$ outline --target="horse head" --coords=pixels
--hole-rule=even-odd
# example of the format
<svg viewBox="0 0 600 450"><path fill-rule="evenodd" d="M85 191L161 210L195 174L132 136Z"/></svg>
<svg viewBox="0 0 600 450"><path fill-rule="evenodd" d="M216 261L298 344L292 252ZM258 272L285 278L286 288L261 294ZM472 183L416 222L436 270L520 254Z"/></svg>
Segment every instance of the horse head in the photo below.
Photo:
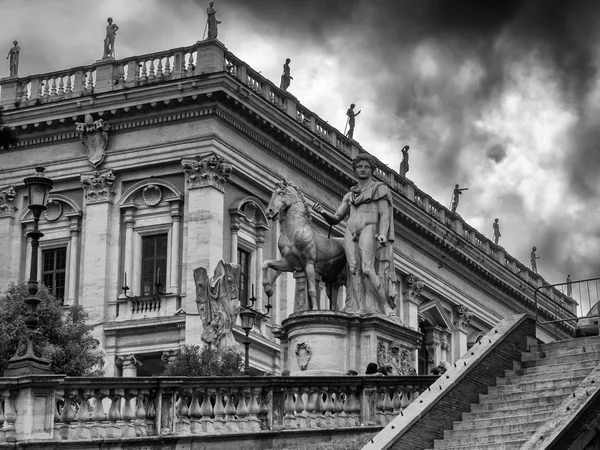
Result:
<svg viewBox="0 0 600 450"><path fill-rule="evenodd" d="M276 220L281 212L287 210L292 205L302 200L301 196L297 187L292 183L284 179L282 182L276 183L276 187L272 195L266 210L266 217L271 220Z"/></svg>

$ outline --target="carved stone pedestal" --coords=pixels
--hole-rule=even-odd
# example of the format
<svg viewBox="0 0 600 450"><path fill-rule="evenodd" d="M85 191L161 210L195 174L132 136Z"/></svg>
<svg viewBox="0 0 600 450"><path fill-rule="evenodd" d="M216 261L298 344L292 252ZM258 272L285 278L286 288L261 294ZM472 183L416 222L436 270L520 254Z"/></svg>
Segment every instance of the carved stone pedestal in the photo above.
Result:
<svg viewBox="0 0 600 450"><path fill-rule="evenodd" d="M354 370L360 375L364 375L368 363L372 362L380 365L390 365L394 375L407 375L414 374L415 362L412 357L423 334L402 325L399 320L378 315L356 315L337 311L318 310L295 312L283 321L279 337L288 347L286 366L291 375L313 376L330 375L344 375L350 370Z"/></svg>

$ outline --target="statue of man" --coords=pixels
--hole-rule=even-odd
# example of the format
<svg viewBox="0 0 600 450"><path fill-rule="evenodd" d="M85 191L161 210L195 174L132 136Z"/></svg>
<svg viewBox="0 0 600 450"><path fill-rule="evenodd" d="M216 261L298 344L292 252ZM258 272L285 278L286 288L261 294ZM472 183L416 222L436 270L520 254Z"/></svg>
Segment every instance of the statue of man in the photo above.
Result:
<svg viewBox="0 0 600 450"><path fill-rule="evenodd" d="M18 41L14 40L13 43L13 47L9 49L6 59L9 59L9 76L18 76L18 66L19 62L20 48L18 45Z"/></svg>
<svg viewBox="0 0 600 450"><path fill-rule="evenodd" d="M570 274L568 274L566 279L567 287L567 295L568 297L572 297L572 280Z"/></svg>
<svg viewBox="0 0 600 450"><path fill-rule="evenodd" d="M110 16L107 20L108 24L106 27L106 36L104 42L104 53L103 58L115 58L114 44L116 35L116 31L120 28L115 24L114 25L113 20Z"/></svg>
<svg viewBox="0 0 600 450"><path fill-rule="evenodd" d="M400 166L400 170L399 172L402 177L406 177L406 173L408 172L409 168L409 148L411 148L407 145L402 148L401 153L402 151L402 160Z"/></svg>
<svg viewBox="0 0 600 450"><path fill-rule="evenodd" d="M498 245L499 237L501 237L501 235L499 227L499 220L500 219L496 218L493 224L493 234L494 242L497 246Z"/></svg>
<svg viewBox="0 0 600 450"><path fill-rule="evenodd" d="M353 139L353 134L355 126L355 117L360 114L361 110L355 113L354 111L355 105L356 104L352 103L347 111L348 121L348 130L346 134L347 138Z"/></svg>
<svg viewBox="0 0 600 450"><path fill-rule="evenodd" d="M218 24L221 24L221 21L217 20L216 15L217 11L214 7L214 3L212 0L209 4L209 7L207 7L207 24L208 32L207 39L217 39L218 33Z"/></svg>
<svg viewBox="0 0 600 450"><path fill-rule="evenodd" d="M291 81L293 78L290 74L290 68L289 64L292 60L289 58L287 58L283 66L283 72L281 76L280 89L284 90L282 91L287 91L287 90L290 85Z"/></svg>
<svg viewBox="0 0 600 450"><path fill-rule="evenodd" d="M468 188L459 188L459 184L456 184L453 193L451 208L451 212L456 212L457 207L459 203L459 196L462 195L462 191L468 190Z"/></svg>
<svg viewBox="0 0 600 450"><path fill-rule="evenodd" d="M537 259L539 259L541 258L537 256L536 251L537 250L536 246L533 246L532 249L530 256L531 270L536 273L537 273Z"/></svg>
<svg viewBox="0 0 600 450"><path fill-rule="evenodd" d="M353 161L354 170L358 181L345 196L335 214L327 213L318 202L313 208L331 225L337 224L348 215L344 238L346 255L348 263L350 282L350 295L344 310L358 312L374 312L389 315L394 315L396 293L394 284L396 280L393 256L393 242L394 238L392 197L389 189L385 183L373 180L372 174L376 166L372 156L360 153Z"/></svg>

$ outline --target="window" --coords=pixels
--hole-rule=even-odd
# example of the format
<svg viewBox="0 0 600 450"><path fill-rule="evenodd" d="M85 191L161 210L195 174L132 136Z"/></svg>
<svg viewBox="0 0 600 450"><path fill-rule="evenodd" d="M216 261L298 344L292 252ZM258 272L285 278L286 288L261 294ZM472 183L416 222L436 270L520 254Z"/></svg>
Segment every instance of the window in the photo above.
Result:
<svg viewBox="0 0 600 450"><path fill-rule="evenodd" d="M150 296L156 292L157 285L160 285L160 289L164 290L166 283L167 255L168 247L168 234L159 234L161 235L142 236L142 278L141 283L143 296Z"/></svg>
<svg viewBox="0 0 600 450"><path fill-rule="evenodd" d="M66 247L59 248L44 250L42 252L42 278L43 282L48 288L53 296L63 304L64 304L66 272Z"/></svg>
<svg viewBox="0 0 600 450"><path fill-rule="evenodd" d="M237 254L238 264L240 267L239 290L239 296L241 304L245 306L248 304L249 292L250 268L250 253L239 248Z"/></svg>

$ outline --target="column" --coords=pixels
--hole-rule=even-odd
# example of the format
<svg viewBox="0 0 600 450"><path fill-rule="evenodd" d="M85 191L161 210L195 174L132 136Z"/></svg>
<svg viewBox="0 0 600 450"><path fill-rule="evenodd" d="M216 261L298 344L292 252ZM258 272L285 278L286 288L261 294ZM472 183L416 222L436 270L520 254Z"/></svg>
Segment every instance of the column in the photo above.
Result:
<svg viewBox="0 0 600 450"><path fill-rule="evenodd" d="M182 200L178 198L173 200L168 200L171 205L171 217L172 221L171 228L171 246L170 259L171 263L170 274L170 285L169 292L175 294L179 294L180 290L180 278L181 256L181 206Z"/></svg>
<svg viewBox="0 0 600 450"><path fill-rule="evenodd" d="M404 317L402 317L403 323L413 329L418 330L418 310L419 302L418 298L425 284L412 274L409 274L404 277L403 302L403 307Z"/></svg>
<svg viewBox="0 0 600 450"><path fill-rule="evenodd" d="M189 312L197 311L195 288L193 273L196 268L205 267L208 273L213 273L218 262L223 259L223 243L224 231L223 227L224 211L224 186L231 173L232 165L216 154L208 156L182 160L181 164L186 175L188 191L188 196L186 208L187 216L187 231L186 242L187 258L186 272L183 277L186 285L182 287L186 294L184 309ZM186 343L196 343L201 341L202 326L200 316L188 314L186 318Z"/></svg>
<svg viewBox="0 0 600 450"><path fill-rule="evenodd" d="M6 189L0 191L0 235L5 238L8 245L3 252L2 258L0 258L0 291L4 291L12 281L17 281L21 278L19 272L21 264L20 262L22 249L21 242L21 234L16 226L15 216L17 209L14 200L16 196L16 191L12 185Z"/></svg>
<svg viewBox="0 0 600 450"><path fill-rule="evenodd" d="M118 356L116 359L116 365L122 368L122 377L137 377L138 368L142 366L143 362L133 354L122 356Z"/></svg>
<svg viewBox="0 0 600 450"><path fill-rule="evenodd" d="M465 305L458 305L455 309L454 313L455 319L454 323L457 329L456 330L453 337L453 362L462 357L467 351L468 328L472 315L472 314Z"/></svg>
<svg viewBox="0 0 600 450"><path fill-rule="evenodd" d="M256 308L259 310L263 310L264 301L263 298L264 294L264 290L262 287L262 283L263 279L262 275L263 253L263 249L265 241L265 230L261 228L257 229L256 244L257 245L256 252L256 262L255 266L256 270L255 275L255 280L257 303Z"/></svg>
<svg viewBox="0 0 600 450"><path fill-rule="evenodd" d="M70 254L69 259L68 284L66 300L64 305L77 305L78 303L77 286L79 262L80 245L81 217L82 213L79 211L74 213L68 214L70 221L70 241L69 250Z"/></svg>
<svg viewBox="0 0 600 450"><path fill-rule="evenodd" d="M132 204L122 206L124 218L123 220L126 228L125 231L124 254L124 271L122 281L122 286L127 286L131 289L133 289L132 283L134 279L133 259L134 261L134 235L135 215L137 207ZM119 292L120 296L124 298L124 294L120 291ZM129 292L130 295L133 292Z"/></svg>
<svg viewBox="0 0 600 450"><path fill-rule="evenodd" d="M231 242L230 263L237 263L238 241L238 234L240 227L240 216L238 211L230 213L232 223L231 226Z"/></svg>
<svg viewBox="0 0 600 450"><path fill-rule="evenodd" d="M82 295L79 302L89 315L88 324L102 324L105 320L104 313L108 297L115 292L116 286L109 286L110 268L109 254L111 243L110 222L112 210L113 186L115 175L111 170L102 174L95 172L90 175L81 175L85 206L84 213L82 250L86 253L82 254ZM101 326L93 329L93 334L99 341L102 346L104 342L104 334Z"/></svg>

